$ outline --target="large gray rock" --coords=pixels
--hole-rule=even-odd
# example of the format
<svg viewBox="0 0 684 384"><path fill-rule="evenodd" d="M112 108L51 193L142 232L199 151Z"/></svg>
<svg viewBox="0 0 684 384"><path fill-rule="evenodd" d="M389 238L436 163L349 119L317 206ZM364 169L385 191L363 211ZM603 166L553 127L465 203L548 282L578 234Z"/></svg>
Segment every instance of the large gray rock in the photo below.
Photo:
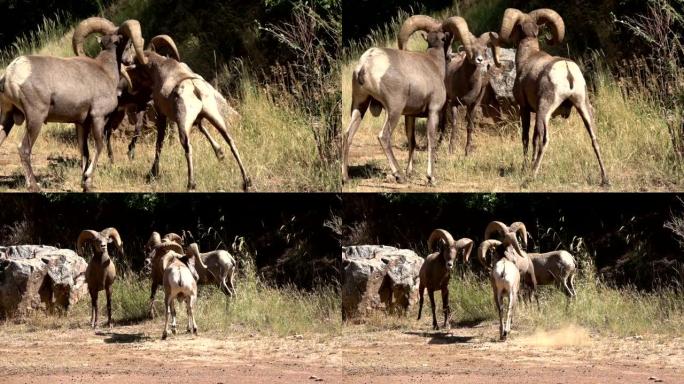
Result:
<svg viewBox="0 0 684 384"><path fill-rule="evenodd" d="M342 306L344 319L365 315L374 310L405 311L417 301L418 274L424 260L414 252L410 250L378 245L362 245L358 246L343 247Z"/></svg>
<svg viewBox="0 0 684 384"><path fill-rule="evenodd" d="M516 74L515 57L516 49L502 48L500 50L499 60L502 66L497 68L494 64L490 69L490 85L495 95L496 99L500 102L505 101L514 103L513 90ZM491 60L493 64L492 54L490 48L486 52L486 60Z"/></svg>
<svg viewBox="0 0 684 384"><path fill-rule="evenodd" d="M72 250L30 245L26 246L2 247L0 262L0 317L24 315L36 309L49 310L56 308L67 309L87 293L87 286L85 279L86 261Z"/></svg>

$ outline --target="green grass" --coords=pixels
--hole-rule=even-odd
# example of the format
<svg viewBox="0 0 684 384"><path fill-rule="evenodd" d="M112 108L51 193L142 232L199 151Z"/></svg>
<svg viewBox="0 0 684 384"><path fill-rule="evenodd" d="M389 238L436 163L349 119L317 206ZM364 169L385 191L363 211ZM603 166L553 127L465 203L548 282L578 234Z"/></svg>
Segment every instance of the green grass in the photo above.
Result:
<svg viewBox="0 0 684 384"><path fill-rule="evenodd" d="M415 156L414 171L405 186L386 182L386 175L390 173L389 164L377 141L377 137L385 120L385 111L377 119L367 112L353 140L350 155L350 167L372 169L359 174L345 185L344 191L496 191L601 191L599 170L589 137L578 114L574 111L569 120L555 118L550 122L549 143L538 177L529 181L530 171L522 169L523 161L519 118L511 115L496 125L487 119L476 126L474 133L475 153L464 157L465 133L465 110L460 110L459 117L456 153L448 155L446 142L436 152L436 188L426 188L425 176L427 161L425 130L425 119L418 119L417 137L419 148ZM627 91L640 88L638 83L625 86L613 77L598 53L587 58L596 69L592 76L596 87L590 90L590 98L595 111L595 129L608 175L612 183L611 191L671 191L681 189L684 172L673 148L673 142L666 119L647 94ZM343 130L348 127L351 102L351 81L352 73L362 52L371 47L397 47L395 34L406 14L402 13L384 26L371 33L368 39L352 44L345 52L342 66ZM466 10L464 16L475 25L490 25L491 9L500 9L500 2L493 0ZM403 171L408 155L402 118L393 133L393 150ZM425 42L416 34L409 42L409 50L425 50ZM473 27L473 33L478 34L485 31ZM574 58L584 67L583 59ZM446 10L434 16L439 17L450 10Z"/></svg>
<svg viewBox="0 0 684 384"><path fill-rule="evenodd" d="M202 333L230 334L236 331L249 332L279 336L288 336L300 334L337 334L341 328L341 306L337 290L331 286L323 286L311 292L299 290L293 286L275 287L259 278L251 261L246 261L240 271L235 283L237 295L231 298L223 294L216 286L199 286L199 295L194 316ZM163 291L161 286L156 296L155 307L157 317L153 320L148 320L150 280L135 273L121 273L115 282L112 303L113 321L118 325L145 323L162 325L164 320ZM90 299L87 292L77 304L68 311L50 315L39 312L35 312L24 318L17 318L6 321L5 325L18 323L28 330L82 328L89 328L90 310ZM103 325L106 321L106 300L103 291L99 297L100 318L99 323ZM184 325L186 320L185 304L176 303L178 323Z"/></svg>
<svg viewBox="0 0 684 384"><path fill-rule="evenodd" d="M608 336L624 336L647 335L676 336L681 334L681 330L684 325L684 293L671 290L663 290L651 293L641 292L633 288L614 288L590 275L575 278L577 298L566 307L567 301L565 295L553 286L539 286L540 310L534 305L519 304L515 312L513 328L522 334L529 334L539 330L554 330L577 325L593 333ZM454 275L450 283L450 307L452 311L452 324L475 324L489 321L498 322L498 316L494 305L492 289L488 278L467 272L464 278ZM429 302L426 294L423 317L420 321L416 321L418 306L414 306L406 316L375 313L364 321L369 330L429 328L432 320ZM442 317L440 293L435 292L438 321L441 326Z"/></svg>

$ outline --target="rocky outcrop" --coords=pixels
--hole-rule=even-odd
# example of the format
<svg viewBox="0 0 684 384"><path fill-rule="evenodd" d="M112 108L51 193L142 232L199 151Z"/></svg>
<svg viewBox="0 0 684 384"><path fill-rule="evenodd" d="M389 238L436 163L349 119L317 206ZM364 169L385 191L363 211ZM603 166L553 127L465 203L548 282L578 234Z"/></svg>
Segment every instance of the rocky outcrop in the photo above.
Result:
<svg viewBox="0 0 684 384"><path fill-rule="evenodd" d="M56 308L67 309L87 293L87 286L85 280L86 261L72 250L36 245L22 245L9 247L0 247L0 318L23 315L38 309L51 311Z"/></svg>
<svg viewBox="0 0 684 384"><path fill-rule="evenodd" d="M417 301L418 274L424 260L411 250L397 248L379 245L362 245L358 246L343 247L342 306L344 319L365 315L374 310L405 311Z"/></svg>

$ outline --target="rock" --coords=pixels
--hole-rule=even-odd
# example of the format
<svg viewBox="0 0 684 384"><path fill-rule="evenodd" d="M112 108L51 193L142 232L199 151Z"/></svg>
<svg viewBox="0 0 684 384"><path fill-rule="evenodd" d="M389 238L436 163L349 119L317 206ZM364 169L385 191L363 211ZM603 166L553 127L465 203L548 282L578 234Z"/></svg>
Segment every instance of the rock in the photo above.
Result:
<svg viewBox="0 0 684 384"><path fill-rule="evenodd" d="M490 69L490 84L498 100L505 99L515 102L513 96L513 86L515 81L516 73L515 59L516 49L502 48L500 50L499 60L502 66L497 68L494 64ZM493 64L492 54L490 48L486 52L486 60L491 60Z"/></svg>
<svg viewBox="0 0 684 384"><path fill-rule="evenodd" d="M358 246L343 247L343 251L342 304L343 318L346 319L358 316L362 316L374 310L406 311L408 307L416 302L417 298L418 278L419 270L424 260L411 250L401 249L379 245L362 245Z"/></svg>
<svg viewBox="0 0 684 384"><path fill-rule="evenodd" d="M52 310L56 307L67 309L87 293L87 286L85 280L86 261L72 250L43 246L23 245L10 247L1 247L0 252L3 256L0 260L0 317L7 317L26 314L31 311L38 309Z"/></svg>

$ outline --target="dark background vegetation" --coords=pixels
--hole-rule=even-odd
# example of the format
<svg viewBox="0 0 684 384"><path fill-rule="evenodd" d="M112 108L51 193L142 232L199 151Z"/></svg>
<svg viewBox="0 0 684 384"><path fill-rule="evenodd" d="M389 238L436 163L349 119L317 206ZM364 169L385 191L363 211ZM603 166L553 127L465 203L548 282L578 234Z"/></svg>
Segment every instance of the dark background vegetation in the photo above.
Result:
<svg viewBox="0 0 684 384"><path fill-rule="evenodd" d="M347 45L351 40L359 40L397 15L399 10L416 13L427 13L441 10L458 3L459 8L464 11L480 3L488 3L487 11L474 20L468 20L471 31L477 35L486 31L498 31L505 8L512 7L527 12L539 8L552 8L561 14L566 25L566 42L574 54L581 54L588 50L601 49L608 58L618 60L650 52L650 47L621 23L614 23L615 19L623 20L645 14L650 1L646 0L463 0L459 1L443 0L420 1L404 0L343 0L344 11L343 26L343 44ZM668 3L677 10L679 14L684 14L684 3L680 0L670 0ZM683 34L684 29L679 29L676 33Z"/></svg>
<svg viewBox="0 0 684 384"><path fill-rule="evenodd" d="M182 230L190 230L198 241L201 252L205 252L219 248L229 250L239 262L253 255L258 271L269 280L280 285L291 283L307 289L323 284L336 284L338 280L339 238L326 224L333 215L339 215L340 196L331 194L94 194L0 194L0 241L0 245L29 244L43 244L72 249L81 230L88 229L101 230L112 225L118 229L124 242L125 257L117 261L137 272L142 269L144 257L143 248L152 231L181 233Z"/></svg>
<svg viewBox="0 0 684 384"><path fill-rule="evenodd" d="M529 251L546 252L558 249L572 250L579 259L590 258L591 263L581 263L586 267L595 266L600 275L608 282L618 284L633 284L646 290L665 285L681 288L684 281L684 259L678 236L664 225L683 214L684 210L680 196L669 194L546 194L525 193L521 194L348 194L344 196L342 245L381 244L413 249L423 256L427 255L426 240L434 228L446 228L455 238L470 237L477 245L482 241L485 227L492 219L509 223L516 221L524 221L532 238L528 246ZM480 268L474 256L470 263L475 270Z"/></svg>

